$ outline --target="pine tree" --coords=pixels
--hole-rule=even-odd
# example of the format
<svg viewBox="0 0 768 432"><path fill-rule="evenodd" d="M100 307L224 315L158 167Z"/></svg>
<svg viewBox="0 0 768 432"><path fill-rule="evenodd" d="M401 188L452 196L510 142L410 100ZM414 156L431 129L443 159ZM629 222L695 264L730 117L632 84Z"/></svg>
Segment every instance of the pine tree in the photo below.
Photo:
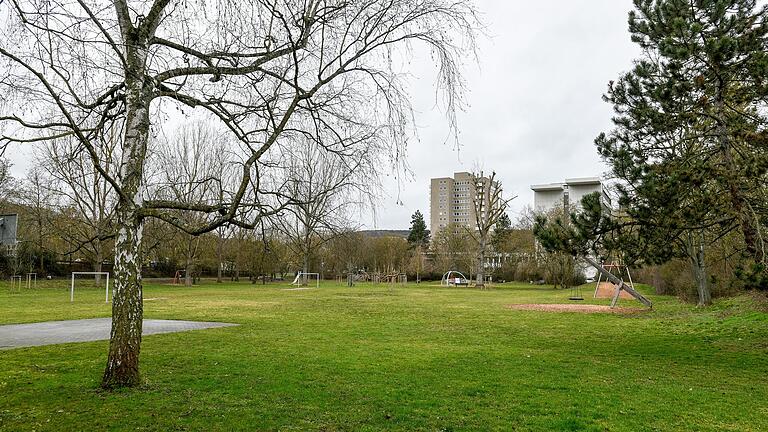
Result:
<svg viewBox="0 0 768 432"><path fill-rule="evenodd" d="M430 238L430 232L427 228L422 214L418 209L412 216L412 217L409 235L407 239L410 246L414 247L418 246L425 247L429 244Z"/></svg>
<svg viewBox="0 0 768 432"><path fill-rule="evenodd" d="M768 65L768 10L766 6L757 7L756 0L635 0L636 10L630 13L629 26L633 41L643 49L644 56L636 62L633 70L610 84L605 100L615 106L614 129L596 139L598 150L611 167L614 175L620 180L620 205L627 215L627 224L639 246L630 247L638 260L661 262L675 256L689 257L699 290L699 304L710 302L704 258L705 247L733 229L743 238L744 273L751 286L765 287L765 256L762 238L766 220L764 188L768 166L768 142L766 108Z"/></svg>

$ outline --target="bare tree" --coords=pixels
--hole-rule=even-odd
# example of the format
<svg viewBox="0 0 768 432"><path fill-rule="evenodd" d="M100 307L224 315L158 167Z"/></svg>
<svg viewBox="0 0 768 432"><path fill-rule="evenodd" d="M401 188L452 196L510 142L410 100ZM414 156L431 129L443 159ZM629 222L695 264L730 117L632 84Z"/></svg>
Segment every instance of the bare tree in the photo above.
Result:
<svg viewBox="0 0 768 432"><path fill-rule="evenodd" d="M54 181L52 191L58 198L59 206L68 209L64 212L72 215L77 220L59 233L70 246L70 253L84 251L87 258L94 262L94 272L101 272L103 263L108 253L106 249L108 239L112 237L113 229L112 225L116 200L116 195L114 190L97 170L89 156L76 150L81 145L75 140L71 138L46 142L36 159L40 165ZM98 150L105 153L100 155L103 169L108 173L114 173L117 169L116 164L119 135L113 134L108 141L99 144ZM94 277L97 285L101 282L101 275L97 273Z"/></svg>
<svg viewBox="0 0 768 432"><path fill-rule="evenodd" d="M226 242L231 236L232 230L227 226L222 226L215 229L216 235L216 246L217 268L217 283L223 283L223 276L224 256L225 252L224 250Z"/></svg>
<svg viewBox="0 0 768 432"><path fill-rule="evenodd" d="M16 180L12 176L10 172L11 167L11 163L7 160L3 158L0 158L0 205L5 205L13 195L13 193L17 188Z"/></svg>
<svg viewBox="0 0 768 432"><path fill-rule="evenodd" d="M366 179L365 172L372 172L367 152L358 152L342 156L333 152L325 152L318 143L304 139L289 156L283 182L284 193L291 202L286 212L275 219L275 227L286 236L293 251L301 260L302 272L306 273L310 271L310 262L312 255L320 246L348 230L350 209L361 203L355 200L355 194L372 194L372 184L367 189L360 180ZM306 278L301 279L302 284L306 284Z"/></svg>
<svg viewBox="0 0 768 432"><path fill-rule="evenodd" d="M44 255L49 251L47 242L50 238L53 231L54 208L56 203L56 197L54 193L53 180L42 170L38 168L33 168L27 174L17 194L20 202L28 208L27 215L32 229L26 230L28 236L25 240L34 244L37 258L37 267L40 272L45 272Z"/></svg>
<svg viewBox="0 0 768 432"><path fill-rule="evenodd" d="M176 131L171 139L166 141L158 148L157 167L157 178L153 185L155 190L150 191L157 199L191 205L209 202L220 202L225 186L223 182L228 165L223 143L224 137L207 122L197 122ZM192 286L197 268L197 261L201 238L197 233L190 233L182 231L182 247L185 260L185 286ZM173 211L176 220L190 226L205 224L207 216L203 213L180 208ZM216 230L225 229L223 225Z"/></svg>
<svg viewBox="0 0 768 432"><path fill-rule="evenodd" d="M487 255L491 242L492 229L506 211L508 204L515 198L503 199L501 183L496 180L496 173L492 172L491 177L485 177L481 171L477 173L470 173L470 179L471 183L470 190L472 201L472 213L474 217L475 227L467 230L476 245L476 287L485 288L485 264Z"/></svg>
<svg viewBox="0 0 768 432"><path fill-rule="evenodd" d="M457 224L451 223L446 226L436 231L432 236L430 244L430 254L432 257L432 271L441 275L447 271L458 271L468 273L467 277L471 277L471 273L474 263L473 254L469 252L472 248L472 238L468 235L468 231Z"/></svg>
<svg viewBox="0 0 768 432"><path fill-rule="evenodd" d="M7 19L0 23L0 97L0 145L74 137L115 191L118 200L115 212L115 293L109 353L102 387L133 386L140 382L139 361L143 312L141 278L142 225L147 218L161 219L192 235L209 232L227 223L250 228L279 211L263 198L280 194L278 190L264 190L260 177L277 150L275 144L285 136L305 134L320 142L326 150L340 153L363 146L399 161L413 130L411 110L400 72L409 44L424 43L439 64L439 87L452 126L463 88L457 59L473 49L477 15L469 0L384 0L333 2L326 0L261 0L193 2L106 0L9 0L0 4ZM147 197L146 170L152 136L160 131L175 109L218 120L237 141L242 157L238 185L219 202L185 202ZM98 146L113 131L121 131L119 173L106 171ZM208 216L191 224L177 217L178 210L199 212Z"/></svg>

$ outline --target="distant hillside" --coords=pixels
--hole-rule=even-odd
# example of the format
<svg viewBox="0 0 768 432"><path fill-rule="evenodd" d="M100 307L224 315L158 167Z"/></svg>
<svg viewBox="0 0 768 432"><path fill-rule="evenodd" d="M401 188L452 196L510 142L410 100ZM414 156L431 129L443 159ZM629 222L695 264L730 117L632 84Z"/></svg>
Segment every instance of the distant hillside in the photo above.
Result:
<svg viewBox="0 0 768 432"><path fill-rule="evenodd" d="M398 237L407 238L409 234L410 230L364 230L359 232L368 237L376 238L379 237Z"/></svg>

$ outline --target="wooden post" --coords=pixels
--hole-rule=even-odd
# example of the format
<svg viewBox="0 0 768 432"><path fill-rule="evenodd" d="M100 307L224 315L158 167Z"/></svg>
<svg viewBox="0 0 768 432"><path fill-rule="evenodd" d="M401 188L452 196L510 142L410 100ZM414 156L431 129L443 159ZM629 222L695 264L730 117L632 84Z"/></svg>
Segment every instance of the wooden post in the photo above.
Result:
<svg viewBox="0 0 768 432"><path fill-rule="evenodd" d="M648 307L652 309L652 302L633 288L625 283L591 258L587 256L581 257L588 263L600 272L601 275L605 276L607 280L618 286L616 293L612 302L611 307L614 307L618 299L621 290L627 291L631 295Z"/></svg>

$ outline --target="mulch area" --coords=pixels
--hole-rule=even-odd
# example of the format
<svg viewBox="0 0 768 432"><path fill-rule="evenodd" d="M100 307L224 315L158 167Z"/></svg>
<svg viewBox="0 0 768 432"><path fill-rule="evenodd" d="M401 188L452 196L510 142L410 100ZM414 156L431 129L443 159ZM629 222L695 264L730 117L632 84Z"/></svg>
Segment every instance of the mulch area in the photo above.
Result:
<svg viewBox="0 0 768 432"><path fill-rule="evenodd" d="M565 312L584 313L588 314L597 313L628 314L639 313L647 310L642 308L618 307L612 308L607 305L575 304L512 304L505 307L514 310L536 311L547 312Z"/></svg>

